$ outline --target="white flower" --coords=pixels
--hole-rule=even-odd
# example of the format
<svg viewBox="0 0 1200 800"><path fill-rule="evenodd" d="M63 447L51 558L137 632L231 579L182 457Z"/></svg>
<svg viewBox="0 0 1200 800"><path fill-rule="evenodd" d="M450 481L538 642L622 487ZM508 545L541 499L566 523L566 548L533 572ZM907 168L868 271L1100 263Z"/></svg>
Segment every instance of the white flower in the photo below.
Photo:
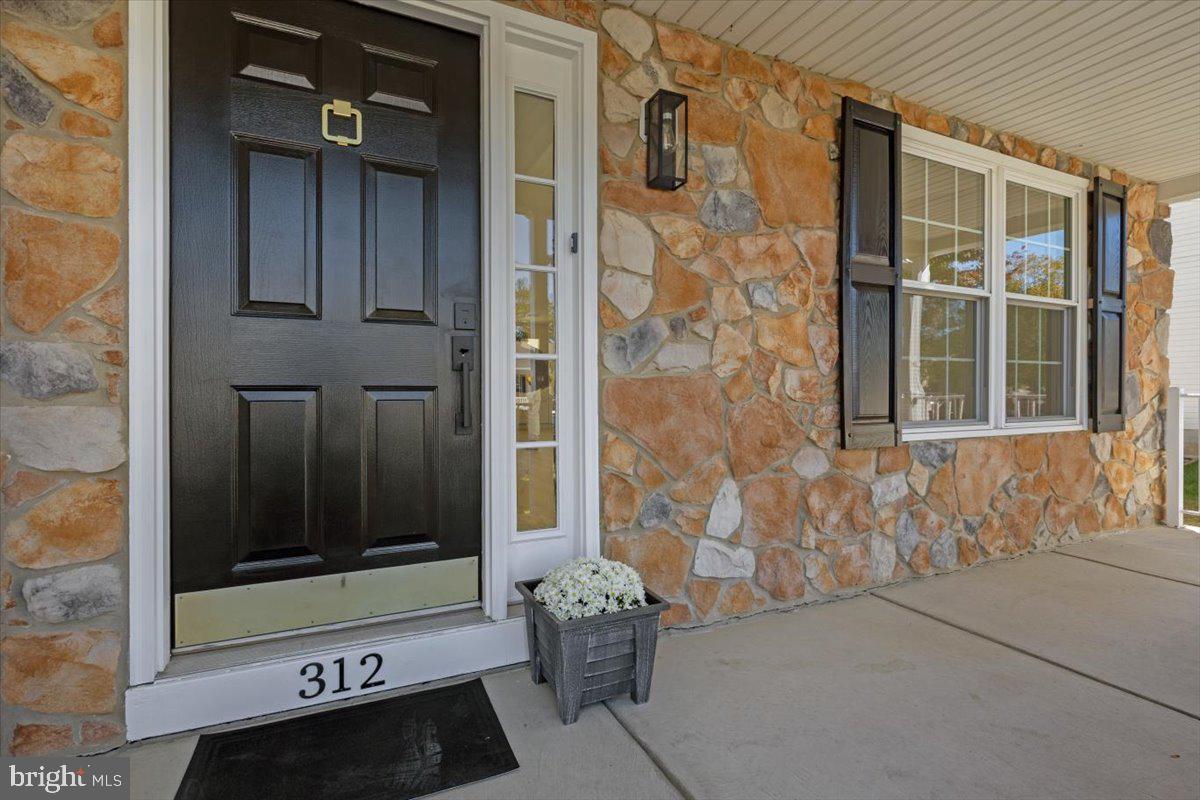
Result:
<svg viewBox="0 0 1200 800"><path fill-rule="evenodd" d="M626 564L602 558L580 558L565 563L551 570L534 590L534 596L558 619L567 620L630 609L646 605L645 593L641 578L635 570Z"/></svg>

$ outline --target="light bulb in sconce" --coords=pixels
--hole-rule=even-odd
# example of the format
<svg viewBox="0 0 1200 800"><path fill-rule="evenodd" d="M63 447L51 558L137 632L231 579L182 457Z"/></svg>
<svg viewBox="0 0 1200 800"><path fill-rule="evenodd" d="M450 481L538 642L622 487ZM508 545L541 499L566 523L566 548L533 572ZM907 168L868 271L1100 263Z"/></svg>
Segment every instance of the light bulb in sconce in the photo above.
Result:
<svg viewBox="0 0 1200 800"><path fill-rule="evenodd" d="M670 110L663 113L662 147L665 152L674 152L676 145L676 122L674 113Z"/></svg>

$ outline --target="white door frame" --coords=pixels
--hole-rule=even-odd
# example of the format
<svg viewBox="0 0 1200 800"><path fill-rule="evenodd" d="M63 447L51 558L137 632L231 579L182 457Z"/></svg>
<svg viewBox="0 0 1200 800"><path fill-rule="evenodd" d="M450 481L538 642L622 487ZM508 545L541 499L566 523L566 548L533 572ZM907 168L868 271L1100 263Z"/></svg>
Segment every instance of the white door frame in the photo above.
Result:
<svg viewBox="0 0 1200 800"><path fill-rule="evenodd" d="M131 740L314 704L298 699L295 684L299 663L343 657L352 665L368 650L394 655L388 688L513 663L526 657L521 619L506 619L510 580L509 553L515 525L513 458L512 290L510 265L509 158L506 46L514 41L572 59L579 113L574 140L578 148L577 195L579 246L577 282L571 298L575 319L563 321L575 335L577 369L562 377L579 385L577 444L563 457L578 470L579 497L560 497L560 503L572 503L577 553L599 555L597 293L597 37L593 32L489 0L354 0L362 4L477 34L481 40L481 114L483 322L483 607L488 623L398 639L374 640L366 627L361 644L304 653L302 638L297 643L297 654L272 661L166 679L158 677L171 657L171 608L169 536L169 124L167 0L147 0L129 5L129 504L129 690L126 695L127 732Z"/></svg>

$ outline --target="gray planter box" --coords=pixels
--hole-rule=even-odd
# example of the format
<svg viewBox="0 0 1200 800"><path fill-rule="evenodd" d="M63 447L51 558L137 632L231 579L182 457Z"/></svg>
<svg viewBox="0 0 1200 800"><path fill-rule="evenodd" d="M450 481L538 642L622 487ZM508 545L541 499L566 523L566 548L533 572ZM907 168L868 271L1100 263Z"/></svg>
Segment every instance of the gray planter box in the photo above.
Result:
<svg viewBox="0 0 1200 800"><path fill-rule="evenodd" d="M533 591L541 580L518 581L515 586L523 598L532 679L534 683L549 682L555 691L560 717L564 724L572 724L578 717L581 706L628 693L634 703L642 704L648 700L657 640L659 616L670 604L646 589L647 605L635 609L566 621L557 620L534 596Z"/></svg>

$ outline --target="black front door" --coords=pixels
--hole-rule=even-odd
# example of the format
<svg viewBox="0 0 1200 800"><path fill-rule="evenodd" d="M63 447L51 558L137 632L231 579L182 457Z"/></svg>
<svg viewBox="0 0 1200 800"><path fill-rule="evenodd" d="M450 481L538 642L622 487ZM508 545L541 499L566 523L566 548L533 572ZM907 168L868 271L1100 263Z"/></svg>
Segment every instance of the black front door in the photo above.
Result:
<svg viewBox="0 0 1200 800"><path fill-rule="evenodd" d="M178 596L210 590L341 575L398 566L477 558L481 548L480 380L479 39L466 34L346 2L228 2L209 0L170 4L171 284L171 511L173 592ZM371 614L405 610L374 599Z"/></svg>

